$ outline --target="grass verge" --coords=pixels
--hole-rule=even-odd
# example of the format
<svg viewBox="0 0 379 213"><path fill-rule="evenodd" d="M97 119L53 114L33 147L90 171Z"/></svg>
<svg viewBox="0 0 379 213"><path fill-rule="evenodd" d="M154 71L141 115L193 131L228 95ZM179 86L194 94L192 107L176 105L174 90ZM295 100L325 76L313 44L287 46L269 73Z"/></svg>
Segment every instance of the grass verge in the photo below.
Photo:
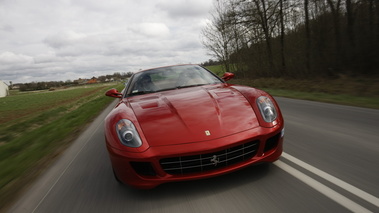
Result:
<svg viewBox="0 0 379 213"><path fill-rule="evenodd" d="M271 95L276 96L315 101L338 104L370 108L379 109L379 79L362 79L350 78L326 80L307 80L264 78L260 79L233 79L227 83L245 85L261 89L270 93Z"/></svg>
<svg viewBox="0 0 379 213"><path fill-rule="evenodd" d="M33 101L33 97L38 98L39 106L34 103L25 103L25 110L29 110L34 107L33 115L15 116L7 122L2 122L0 129L1 136L0 149L0 211L4 210L11 202L25 187L29 183L63 150L69 145L85 126L89 123L107 106L115 99L104 97L105 91L115 85L99 85L89 88L77 88L70 90L51 92L47 94L37 93L33 93L12 97L11 95L8 99L2 99L4 104L0 107L0 117L6 117L9 112L13 110L11 106L15 104L24 101L26 97ZM61 104L52 104L58 95ZM117 85L120 91L124 85ZM44 96L44 102L40 99ZM22 108L21 105L14 108Z"/></svg>

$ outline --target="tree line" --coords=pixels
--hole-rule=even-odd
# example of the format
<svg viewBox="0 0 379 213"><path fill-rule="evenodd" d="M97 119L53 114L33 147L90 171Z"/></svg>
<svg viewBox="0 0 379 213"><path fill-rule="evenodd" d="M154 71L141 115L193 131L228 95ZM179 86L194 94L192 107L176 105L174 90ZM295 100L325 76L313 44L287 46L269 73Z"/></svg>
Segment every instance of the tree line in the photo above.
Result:
<svg viewBox="0 0 379 213"><path fill-rule="evenodd" d="M379 59L379 0L215 0L214 9L211 13L211 20L202 31L203 44L209 54L222 63L227 71L237 66L237 75L245 77L284 77L301 78L326 77L337 77L341 75L356 76L369 76L378 75Z"/></svg>
<svg viewBox="0 0 379 213"><path fill-rule="evenodd" d="M115 72L114 74L108 75L104 75L96 77L92 77L91 79L80 79L72 81L72 80L63 81L59 81L37 82L33 82L29 83L17 84L18 87L20 91L27 91L44 90L57 88L61 87L65 87L76 86L86 84L90 82L91 83L103 83L111 81L118 81L125 80L130 77L133 73L134 72L129 72L125 73ZM12 85L12 81L11 83L11 87L13 87L16 85Z"/></svg>

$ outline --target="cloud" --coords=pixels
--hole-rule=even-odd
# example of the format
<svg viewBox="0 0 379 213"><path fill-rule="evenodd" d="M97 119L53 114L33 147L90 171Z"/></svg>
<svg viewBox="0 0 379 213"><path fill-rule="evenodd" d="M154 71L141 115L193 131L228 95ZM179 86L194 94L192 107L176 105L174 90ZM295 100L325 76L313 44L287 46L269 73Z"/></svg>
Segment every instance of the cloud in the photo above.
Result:
<svg viewBox="0 0 379 213"><path fill-rule="evenodd" d="M11 76L14 74L19 73L23 71L28 69L28 67L33 66L33 57L21 54L16 54L12 52L4 52L0 54L0 66L1 74L7 76ZM4 78L2 79L8 80L8 78Z"/></svg>
<svg viewBox="0 0 379 213"><path fill-rule="evenodd" d="M25 55L12 53L13 52L4 52L0 54L0 64L3 65L23 64L29 64L33 61L31 57Z"/></svg>
<svg viewBox="0 0 379 213"><path fill-rule="evenodd" d="M162 10L167 12L171 17L178 18L184 18L202 16L206 15L209 11L212 5L212 1L196 0L174 0L176 1L168 0L162 0L157 4L157 8L162 9Z"/></svg>
<svg viewBox="0 0 379 213"><path fill-rule="evenodd" d="M212 0L159 0L155 1L147 0L74 0L34 0L33 2L26 0L4 1L0 9L0 79L7 81L19 82L36 81L63 80L110 74L114 72L126 72L158 66L182 63L200 63L208 60L208 56L200 41L200 33L212 4Z"/></svg>
<svg viewBox="0 0 379 213"><path fill-rule="evenodd" d="M62 62L68 62L72 60L70 57L57 57L54 52L48 52L50 53L42 54L38 55L34 57L34 63L37 64L50 64L54 65L55 63Z"/></svg>
<svg viewBox="0 0 379 213"><path fill-rule="evenodd" d="M0 26L0 31L9 32L13 32L14 31L13 27L7 24L3 24L5 25Z"/></svg>
<svg viewBox="0 0 379 213"><path fill-rule="evenodd" d="M65 47L74 45L81 42L86 41L86 35L78 33L71 31L65 31L67 32L63 32L48 36L44 41L46 44L55 49L60 49Z"/></svg>
<svg viewBox="0 0 379 213"><path fill-rule="evenodd" d="M167 37L170 33L170 31L168 27L163 23L138 23L140 24L135 24L129 27L129 29L140 36L150 37L159 38L163 38Z"/></svg>

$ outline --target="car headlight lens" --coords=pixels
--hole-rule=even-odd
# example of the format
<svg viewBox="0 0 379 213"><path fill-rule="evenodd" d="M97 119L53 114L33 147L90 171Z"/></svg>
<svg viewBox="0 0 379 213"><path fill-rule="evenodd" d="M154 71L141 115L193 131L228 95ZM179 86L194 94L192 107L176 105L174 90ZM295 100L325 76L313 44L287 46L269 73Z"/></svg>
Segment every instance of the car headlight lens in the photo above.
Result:
<svg viewBox="0 0 379 213"><path fill-rule="evenodd" d="M116 131L119 138L119 139L123 145L130 147L140 147L142 144L142 142L135 127L131 121L126 119L121 119L116 125Z"/></svg>
<svg viewBox="0 0 379 213"><path fill-rule="evenodd" d="M270 98L269 98L265 96L260 96L257 100L257 104L259 108L261 114L264 120L269 123L274 121L277 117L277 112L275 107Z"/></svg>

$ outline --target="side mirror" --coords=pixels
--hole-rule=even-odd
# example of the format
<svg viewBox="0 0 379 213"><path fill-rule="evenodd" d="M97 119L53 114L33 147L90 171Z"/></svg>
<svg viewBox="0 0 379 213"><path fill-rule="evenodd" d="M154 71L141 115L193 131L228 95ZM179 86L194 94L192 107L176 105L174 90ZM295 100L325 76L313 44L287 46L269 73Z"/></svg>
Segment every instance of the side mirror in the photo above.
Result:
<svg viewBox="0 0 379 213"><path fill-rule="evenodd" d="M113 88L109 90L104 94L107 96L117 98L121 98L123 94L118 92L115 88Z"/></svg>
<svg viewBox="0 0 379 213"><path fill-rule="evenodd" d="M224 74L222 78L225 82L226 81L233 79L231 78L234 78L235 75L233 73L228 72L224 73Z"/></svg>

